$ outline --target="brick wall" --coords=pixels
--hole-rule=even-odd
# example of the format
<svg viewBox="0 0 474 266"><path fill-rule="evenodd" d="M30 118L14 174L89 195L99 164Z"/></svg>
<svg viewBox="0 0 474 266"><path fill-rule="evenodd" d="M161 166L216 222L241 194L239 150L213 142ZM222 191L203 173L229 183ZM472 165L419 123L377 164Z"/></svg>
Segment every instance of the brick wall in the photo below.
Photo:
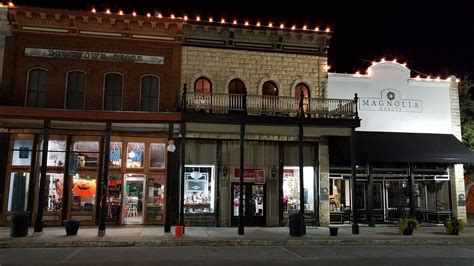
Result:
<svg viewBox="0 0 474 266"><path fill-rule="evenodd" d="M5 64L5 71L3 79L3 87L1 93L1 104L17 106L24 106L27 81L28 68L40 67L48 70L47 93L47 108L64 108L64 103L67 72L73 70L82 70L87 74L86 87L86 110L101 110L103 102L103 90L104 74L108 72L118 72L124 75L123 106L123 111L139 111L140 97L140 82L142 75L153 74L160 77L160 111L171 111L175 109L179 89L181 54L181 48L179 44L173 43L162 43L154 41L140 41L134 40L76 36L20 32L15 32L14 36L7 38ZM164 65L144 64L125 62L114 62L44 58L24 56L25 47L36 48L89 51L149 55L161 56L165 58Z"/></svg>
<svg viewBox="0 0 474 266"><path fill-rule="evenodd" d="M298 83L303 82L307 84L311 91L311 97L320 97L325 94L321 84L326 73L327 58L319 56L264 52L238 50L211 48L189 47L183 47L182 62L182 73L181 84L187 83L187 87L192 91L195 80L201 76L205 76L211 80L213 88L213 92L227 93L228 84L232 79L237 78L241 79L246 85L248 94L261 94L261 87L265 81L271 80L275 82L279 89L279 96L294 96L294 88Z"/></svg>

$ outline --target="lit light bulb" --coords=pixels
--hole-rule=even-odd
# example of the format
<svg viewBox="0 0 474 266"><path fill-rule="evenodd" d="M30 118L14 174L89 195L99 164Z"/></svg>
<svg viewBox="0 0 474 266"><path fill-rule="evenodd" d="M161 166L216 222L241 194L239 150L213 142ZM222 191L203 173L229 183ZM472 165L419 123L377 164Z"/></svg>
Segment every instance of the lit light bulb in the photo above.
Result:
<svg viewBox="0 0 474 266"><path fill-rule="evenodd" d="M376 61L372 61L372 66L376 64Z"/></svg>
<svg viewBox="0 0 474 266"><path fill-rule="evenodd" d="M327 33L330 32L330 28L326 28L326 31Z"/></svg>
<svg viewBox="0 0 474 266"><path fill-rule="evenodd" d="M326 67L326 71L329 71L330 67L331 69L330 65L327 65Z"/></svg>
<svg viewBox="0 0 474 266"><path fill-rule="evenodd" d="M429 76L427 76L426 80L431 80L431 77Z"/></svg>
<svg viewBox="0 0 474 266"><path fill-rule="evenodd" d="M147 17L150 18L151 16L151 14L149 13L147 13Z"/></svg>
<svg viewBox="0 0 474 266"><path fill-rule="evenodd" d="M112 13L111 12L110 9L107 9L106 12L108 14Z"/></svg>
<svg viewBox="0 0 474 266"><path fill-rule="evenodd" d="M420 80L420 75L417 75L416 78L416 80Z"/></svg>
<svg viewBox="0 0 474 266"><path fill-rule="evenodd" d="M294 24L291 29L294 30L296 29L296 26Z"/></svg>
<svg viewBox="0 0 474 266"><path fill-rule="evenodd" d="M134 158L135 156L135 152L133 151L131 151L128 155L129 158Z"/></svg>
<svg viewBox="0 0 474 266"><path fill-rule="evenodd" d="M385 58L383 58L382 57L381 62L385 62Z"/></svg>
<svg viewBox="0 0 474 266"><path fill-rule="evenodd" d="M138 13L134 12L131 14L135 17L137 14Z"/></svg>
<svg viewBox="0 0 474 266"><path fill-rule="evenodd" d="M213 22L213 18L211 16L209 19L209 22Z"/></svg>
<svg viewBox="0 0 474 266"><path fill-rule="evenodd" d="M460 81L460 79L456 79L456 82L459 83Z"/></svg>
<svg viewBox="0 0 474 266"><path fill-rule="evenodd" d="M221 20L221 23L225 23L225 19L223 17Z"/></svg>
<svg viewBox="0 0 474 266"><path fill-rule="evenodd" d="M268 27L273 27L273 23L271 22L269 22Z"/></svg>
<svg viewBox="0 0 474 266"><path fill-rule="evenodd" d="M197 16L196 19L196 21L200 21L200 16Z"/></svg>
<svg viewBox="0 0 474 266"><path fill-rule="evenodd" d="M244 25L247 26L249 25L249 22L247 21L245 21Z"/></svg>
<svg viewBox="0 0 474 266"><path fill-rule="evenodd" d="M121 9L119 12L119 15L123 15L123 11Z"/></svg>
<svg viewBox="0 0 474 266"><path fill-rule="evenodd" d="M256 26L259 27L261 26L261 23L259 22L257 22Z"/></svg>
<svg viewBox="0 0 474 266"><path fill-rule="evenodd" d="M160 13L158 13L158 18L162 18L162 14Z"/></svg>
<svg viewBox="0 0 474 266"><path fill-rule="evenodd" d="M316 27L315 30L317 33L319 31L319 27Z"/></svg>
<svg viewBox="0 0 474 266"><path fill-rule="evenodd" d="M282 24L284 23L280 24L280 28L283 29L284 28L284 24Z"/></svg>
<svg viewBox="0 0 474 266"><path fill-rule="evenodd" d="M392 62L397 63L397 59L396 58L392 60L394 61Z"/></svg>
<svg viewBox="0 0 474 266"><path fill-rule="evenodd" d="M92 12L95 13L96 13L96 9L94 8L92 8Z"/></svg>
<svg viewBox="0 0 474 266"><path fill-rule="evenodd" d="M438 81L439 83L440 79L440 77L439 75L436 79L436 81Z"/></svg>
<svg viewBox="0 0 474 266"><path fill-rule="evenodd" d="M303 27L303 30L307 30L307 26L305 24Z"/></svg>
<svg viewBox="0 0 474 266"><path fill-rule="evenodd" d="M175 15L173 14L171 14L171 19L175 19Z"/></svg>
<svg viewBox="0 0 474 266"><path fill-rule="evenodd" d="M233 24L236 25L237 24L237 20L233 20Z"/></svg>
<svg viewBox="0 0 474 266"><path fill-rule="evenodd" d="M188 16L186 15L184 15L183 19L186 20L188 20Z"/></svg>
<svg viewBox="0 0 474 266"><path fill-rule="evenodd" d="M356 76L360 75L360 71L356 71L355 74Z"/></svg>
<svg viewBox="0 0 474 266"><path fill-rule="evenodd" d="M9 7L14 7L14 3L10 1L8 4Z"/></svg>

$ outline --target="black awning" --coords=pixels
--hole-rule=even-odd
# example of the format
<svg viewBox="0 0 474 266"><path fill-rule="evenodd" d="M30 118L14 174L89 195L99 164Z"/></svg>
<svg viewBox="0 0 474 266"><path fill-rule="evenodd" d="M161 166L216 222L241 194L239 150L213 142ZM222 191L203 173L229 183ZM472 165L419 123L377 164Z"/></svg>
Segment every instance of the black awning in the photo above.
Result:
<svg viewBox="0 0 474 266"><path fill-rule="evenodd" d="M366 161L377 162L411 162L454 163L474 163L474 153L472 152L454 136L450 134L400 133L380 132L356 132L356 154L358 162ZM346 162L350 161L350 137L330 137L329 144L330 162Z"/></svg>

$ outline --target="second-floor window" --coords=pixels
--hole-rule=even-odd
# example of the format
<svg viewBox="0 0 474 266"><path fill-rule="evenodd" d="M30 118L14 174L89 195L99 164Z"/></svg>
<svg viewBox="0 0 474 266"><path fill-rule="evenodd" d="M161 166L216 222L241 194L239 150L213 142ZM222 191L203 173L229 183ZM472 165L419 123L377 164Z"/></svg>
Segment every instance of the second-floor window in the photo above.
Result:
<svg viewBox="0 0 474 266"><path fill-rule="evenodd" d="M26 107L46 107L46 93L47 87L46 89L47 79L47 71L42 69L30 69L28 76L28 81L27 94Z"/></svg>
<svg viewBox="0 0 474 266"><path fill-rule="evenodd" d="M157 112L158 111L159 89L160 84L159 83L159 78L154 76L148 75L149 76L145 76L142 78L141 99L141 111L153 112Z"/></svg>
<svg viewBox="0 0 474 266"><path fill-rule="evenodd" d="M84 109L85 85L86 80L86 76L83 72L77 71L68 72L67 83L66 109L80 109L80 110Z"/></svg>
<svg viewBox="0 0 474 266"><path fill-rule="evenodd" d="M302 103L303 111L306 112L309 110L309 88L306 84L302 83L300 83L296 85L295 90L295 101L296 109L298 109L300 108L299 103L300 105L301 96L303 93L303 101Z"/></svg>
<svg viewBox="0 0 474 266"><path fill-rule="evenodd" d="M199 77L195 82L194 87L194 91L197 93L212 93L212 85L208 78L203 77Z"/></svg>
<svg viewBox="0 0 474 266"><path fill-rule="evenodd" d="M211 97L212 89L212 85L209 79L208 79L204 77L201 77L196 80L194 84L195 98L195 104L198 110L199 109L206 109L211 108L212 104L212 95Z"/></svg>
<svg viewBox="0 0 474 266"><path fill-rule="evenodd" d="M110 73L105 75L105 82L104 105L104 110L121 111L122 109L122 95L123 79L122 75L115 73Z"/></svg>
<svg viewBox="0 0 474 266"><path fill-rule="evenodd" d="M268 111L276 110L278 107L278 97L277 99L278 93L278 87L271 81L267 81L263 84L262 89L262 109Z"/></svg>

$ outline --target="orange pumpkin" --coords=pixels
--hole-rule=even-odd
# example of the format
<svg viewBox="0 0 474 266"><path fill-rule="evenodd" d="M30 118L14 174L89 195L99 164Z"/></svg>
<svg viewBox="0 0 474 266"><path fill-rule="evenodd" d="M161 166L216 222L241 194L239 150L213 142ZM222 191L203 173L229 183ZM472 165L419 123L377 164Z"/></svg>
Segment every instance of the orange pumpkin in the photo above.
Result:
<svg viewBox="0 0 474 266"><path fill-rule="evenodd" d="M78 179L74 184L73 191L77 196L84 197L90 197L95 195L96 193L96 184L95 180L87 179Z"/></svg>

